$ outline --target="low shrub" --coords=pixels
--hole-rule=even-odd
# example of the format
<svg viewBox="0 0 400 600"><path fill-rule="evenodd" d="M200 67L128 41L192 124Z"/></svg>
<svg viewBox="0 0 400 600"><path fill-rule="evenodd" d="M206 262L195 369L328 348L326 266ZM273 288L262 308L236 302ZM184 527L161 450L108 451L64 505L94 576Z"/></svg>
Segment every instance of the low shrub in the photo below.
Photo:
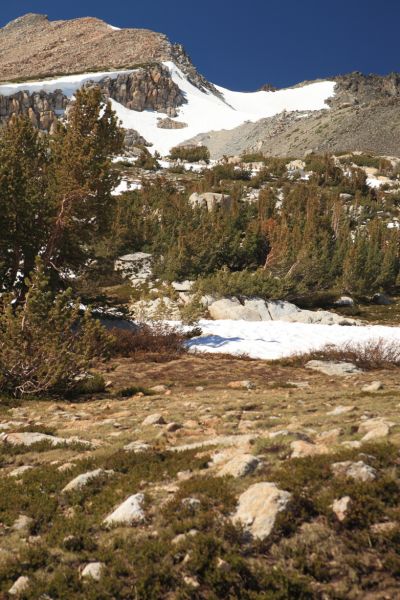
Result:
<svg viewBox="0 0 400 600"><path fill-rule="evenodd" d="M400 367L400 345L398 342L385 340L380 338L361 343L350 342L341 346L327 345L319 350L309 352L309 353L293 355L284 361L288 364L304 364L311 360L323 360L351 362L365 370L392 368Z"/></svg>
<svg viewBox="0 0 400 600"><path fill-rule="evenodd" d="M186 352L185 342L189 335L167 324L159 323L153 325L141 324L137 330L132 330L112 329L111 332L113 339L111 353L115 356L131 357L136 355L167 355L170 357L178 357Z"/></svg>
<svg viewBox="0 0 400 600"><path fill-rule="evenodd" d="M210 159L210 152L206 146L179 146L173 147L170 151L170 158L173 160L185 160L189 162L195 162L204 161L208 163Z"/></svg>
<svg viewBox="0 0 400 600"><path fill-rule="evenodd" d="M12 297L3 297L0 309L0 392L18 397L40 396L70 392L76 389L94 358L104 356L110 339L104 328L87 312L81 318L79 302L74 301L71 290L53 295L49 287L49 282L42 264L38 263L29 283L25 301L19 305Z"/></svg>

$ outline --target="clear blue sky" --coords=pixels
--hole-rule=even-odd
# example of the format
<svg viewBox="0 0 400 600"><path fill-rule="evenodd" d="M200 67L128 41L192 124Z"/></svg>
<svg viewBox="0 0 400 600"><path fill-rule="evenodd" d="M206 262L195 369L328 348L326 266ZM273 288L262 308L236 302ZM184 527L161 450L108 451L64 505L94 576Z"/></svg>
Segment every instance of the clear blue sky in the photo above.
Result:
<svg viewBox="0 0 400 600"><path fill-rule="evenodd" d="M183 43L198 69L211 81L232 89L252 91L267 81L281 87L305 80L345 73L356 70L383 74L400 70L399 34L400 14L400 0L161 0L69 0L64 2L17 0L13 3L3 3L0 14L1 26L27 12L45 13L53 20L95 15L118 27L143 27L166 33L171 41Z"/></svg>

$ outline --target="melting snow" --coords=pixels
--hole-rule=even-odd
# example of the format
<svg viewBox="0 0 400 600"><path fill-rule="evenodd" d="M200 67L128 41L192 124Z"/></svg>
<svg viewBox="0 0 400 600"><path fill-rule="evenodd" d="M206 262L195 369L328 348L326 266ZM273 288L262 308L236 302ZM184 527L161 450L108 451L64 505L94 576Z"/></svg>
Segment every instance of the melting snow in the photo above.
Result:
<svg viewBox="0 0 400 600"><path fill-rule="evenodd" d="M234 355L246 354L252 358L265 359L277 359L299 353L321 348L327 344L339 346L349 342L360 343L381 339L400 343L400 327L376 326L349 326L291 323L275 321L271 322L220 321L201 320L199 324L203 332L202 337L192 339L188 344L191 350L215 353L226 353Z"/></svg>

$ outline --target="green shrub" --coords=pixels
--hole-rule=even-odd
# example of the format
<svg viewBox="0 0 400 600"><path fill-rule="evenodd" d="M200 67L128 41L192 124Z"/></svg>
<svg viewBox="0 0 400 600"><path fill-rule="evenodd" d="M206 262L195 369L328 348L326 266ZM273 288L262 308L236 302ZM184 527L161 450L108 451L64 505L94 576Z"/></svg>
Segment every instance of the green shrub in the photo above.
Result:
<svg viewBox="0 0 400 600"><path fill-rule="evenodd" d="M110 338L102 326L87 311L82 319L79 315L79 303L73 301L71 290L53 295L49 288L47 278L42 265L39 261L29 283L25 301L21 304L13 304L10 297L3 297L0 309L0 391L15 396L39 396L71 392L79 386L93 358L101 356L106 353Z"/></svg>
<svg viewBox="0 0 400 600"><path fill-rule="evenodd" d="M195 162L204 161L208 163L210 159L210 152L206 146L179 146L173 147L170 151L170 158L173 160L185 160L189 162Z"/></svg>

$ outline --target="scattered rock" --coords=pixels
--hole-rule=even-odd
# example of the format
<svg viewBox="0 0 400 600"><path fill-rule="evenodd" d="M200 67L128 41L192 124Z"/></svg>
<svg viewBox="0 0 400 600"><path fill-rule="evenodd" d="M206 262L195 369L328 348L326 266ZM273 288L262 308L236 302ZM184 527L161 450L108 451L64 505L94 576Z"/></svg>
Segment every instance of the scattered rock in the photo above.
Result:
<svg viewBox="0 0 400 600"><path fill-rule="evenodd" d="M62 491L63 493L78 490L84 487L90 482L95 479L105 474L109 475L110 474L114 473L114 471L108 470L107 471L100 468L95 470L84 473L79 475L72 480L64 487Z"/></svg>
<svg viewBox="0 0 400 600"><path fill-rule="evenodd" d="M243 525L251 536L263 540L269 536L273 528L278 514L286 509L288 503L291 497L291 493L279 489L275 483L261 482L251 486L239 497L237 510L232 519L234 523Z"/></svg>
<svg viewBox="0 0 400 600"><path fill-rule="evenodd" d="M386 437L389 435L391 427L395 424L391 422L387 422L379 418L374 419L368 419L361 423L358 429L358 433L365 434L362 439L362 442L364 442L379 438Z"/></svg>
<svg viewBox="0 0 400 600"><path fill-rule="evenodd" d="M385 534L390 533L395 530L398 526L398 523L392 521L388 521L388 522L377 523L372 525L371 527L371 531L376 534Z"/></svg>
<svg viewBox="0 0 400 600"><path fill-rule="evenodd" d="M194 589L198 589L200 586L200 585L198 581L195 577L189 576L184 576L183 579L185 583L185 584Z"/></svg>
<svg viewBox="0 0 400 600"><path fill-rule="evenodd" d="M4 433L0 434L0 443L9 444L13 446L17 446L21 445L25 446L29 446L43 442L46 442L55 447L61 445L70 445L76 443L85 444L83 445L91 446L90 442L75 437L69 438L62 438L36 432L21 432L17 433L12 433L8 434Z"/></svg>
<svg viewBox="0 0 400 600"><path fill-rule="evenodd" d="M135 453L145 452L146 451L150 449L151 447L150 445L144 442L140 441L134 441L126 445L122 448L126 451L131 451Z"/></svg>
<svg viewBox="0 0 400 600"><path fill-rule="evenodd" d="M383 383L380 381L374 381L369 384L365 385L361 388L363 392L372 393L382 390L384 387Z"/></svg>
<svg viewBox="0 0 400 600"><path fill-rule="evenodd" d="M350 508L352 501L349 496L345 496L339 499L335 499L332 505L332 509L336 516L339 521L343 521L346 517Z"/></svg>
<svg viewBox="0 0 400 600"><path fill-rule="evenodd" d="M349 413L355 410L355 406L339 406L326 414L329 416L339 416L343 414Z"/></svg>
<svg viewBox="0 0 400 600"><path fill-rule="evenodd" d="M29 587L30 581L28 577L24 576L20 576L14 583L10 589L8 590L8 594L16 596L23 594L27 589Z"/></svg>
<svg viewBox="0 0 400 600"><path fill-rule="evenodd" d="M138 493L131 496L126 500L109 515L104 519L103 523L108 526L117 525L131 525L135 523L142 523L145 519L145 514L143 510L144 494Z"/></svg>
<svg viewBox="0 0 400 600"><path fill-rule="evenodd" d="M10 477L18 477L22 475L28 471L32 470L33 468L32 466L24 465L26 466L21 466L16 468L12 471L9 474Z"/></svg>
<svg viewBox="0 0 400 600"><path fill-rule="evenodd" d="M340 428L336 428L331 430L323 432L319 434L318 434L315 440L317 444L323 443L329 445L337 443L339 437L343 434L343 430Z"/></svg>
<svg viewBox="0 0 400 600"><path fill-rule="evenodd" d="M95 581L100 581L105 566L104 563L98 562L93 562L86 565L81 574L81 578L89 578Z"/></svg>
<svg viewBox="0 0 400 600"><path fill-rule="evenodd" d="M217 208L221 208L225 210L230 210L232 203L232 199L230 195L211 192L200 193L194 192L189 198L189 203L194 209L195 207L206 208L210 212Z"/></svg>
<svg viewBox="0 0 400 600"><path fill-rule="evenodd" d="M254 456L250 454L238 454L232 458L224 465L219 469L218 474L220 476L226 476L228 475L237 478L243 477L250 474L257 468L260 463L260 460Z"/></svg>
<svg viewBox="0 0 400 600"><path fill-rule="evenodd" d="M182 425L178 423L174 422L172 422L168 424L166 428L166 431L170 433L176 432L178 430L182 428Z"/></svg>
<svg viewBox="0 0 400 600"><path fill-rule="evenodd" d="M163 393L167 391L168 389L169 388L165 385L161 385L156 385L150 388L151 390L152 391L158 393Z"/></svg>
<svg viewBox="0 0 400 600"><path fill-rule="evenodd" d="M320 372L329 376L349 376L359 374L362 372L357 366L350 362L325 361L319 360L313 360L307 362L305 366L306 368L314 370Z"/></svg>
<svg viewBox="0 0 400 600"><path fill-rule="evenodd" d="M228 383L228 387L231 389L245 389L250 390L255 388L255 386L251 381L247 380L243 380L241 381L233 381Z"/></svg>
<svg viewBox="0 0 400 600"><path fill-rule="evenodd" d="M368 465L362 461L355 462L349 461L345 461L332 464L331 468L335 476L340 477L346 477L351 478L355 480L364 482L371 481L376 479L377 473L376 469Z"/></svg>
<svg viewBox="0 0 400 600"><path fill-rule="evenodd" d="M319 455L328 454L330 449L322 443L315 444L311 443L301 440L294 441L290 444L292 451L291 458L301 458Z"/></svg>
<svg viewBox="0 0 400 600"><path fill-rule="evenodd" d="M28 534L34 522L34 519L25 515L20 515L15 521L12 526L12 530L16 532L27 534Z"/></svg>
<svg viewBox="0 0 400 600"><path fill-rule="evenodd" d="M189 509L193 511L194 512L200 508L201 506L201 502L200 500L196 498L189 497L187 498L183 498L181 502L184 507Z"/></svg>
<svg viewBox="0 0 400 600"><path fill-rule="evenodd" d="M166 424L164 417L160 414L159 413L155 413L155 414L150 415L143 420L142 425L143 426L161 425Z"/></svg>
<svg viewBox="0 0 400 600"><path fill-rule="evenodd" d="M353 440L351 441L344 441L340 444L347 448L354 449L358 449L360 448L362 444L360 441Z"/></svg>

